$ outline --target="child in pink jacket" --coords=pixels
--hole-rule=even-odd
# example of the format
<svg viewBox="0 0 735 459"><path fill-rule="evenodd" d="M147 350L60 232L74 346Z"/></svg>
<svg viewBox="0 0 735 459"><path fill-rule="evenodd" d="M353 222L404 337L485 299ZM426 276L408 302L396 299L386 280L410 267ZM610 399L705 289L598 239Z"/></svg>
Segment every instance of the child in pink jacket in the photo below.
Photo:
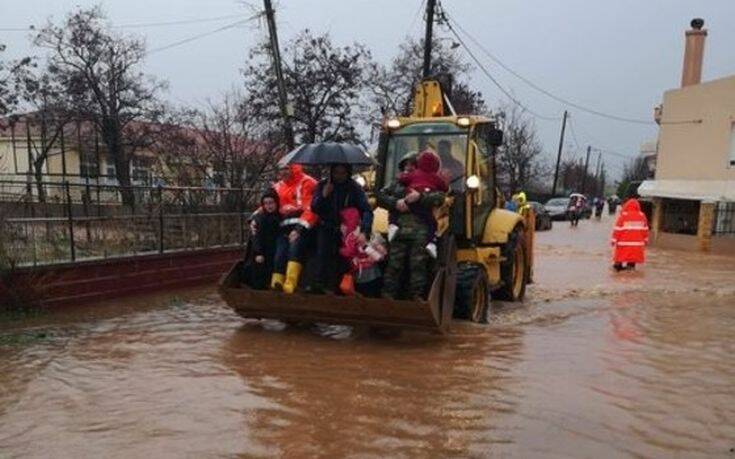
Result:
<svg viewBox="0 0 735 459"><path fill-rule="evenodd" d="M387 251L379 235L375 236L368 241L360 231L360 224L361 220L359 211L355 208L350 207L344 209L340 212L341 224L341 230L343 237L340 253L348 266L348 273L354 277L355 290L362 295L369 297L379 297L382 287L382 274L378 263L385 258Z"/></svg>

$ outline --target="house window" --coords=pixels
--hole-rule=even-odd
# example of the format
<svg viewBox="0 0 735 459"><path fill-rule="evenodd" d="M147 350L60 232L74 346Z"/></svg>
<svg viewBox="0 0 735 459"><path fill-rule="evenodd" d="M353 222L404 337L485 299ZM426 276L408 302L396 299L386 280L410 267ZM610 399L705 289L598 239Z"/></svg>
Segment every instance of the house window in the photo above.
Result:
<svg viewBox="0 0 735 459"><path fill-rule="evenodd" d="M105 156L105 162L106 166L105 171L105 175L109 178L115 178L116 176L116 172L114 156L108 153Z"/></svg>
<svg viewBox="0 0 735 459"><path fill-rule="evenodd" d="M731 126L730 144L729 159L729 164L731 167L735 166L735 123L732 123Z"/></svg>
<svg viewBox="0 0 735 459"><path fill-rule="evenodd" d="M700 202L693 200L663 199L663 212L661 226L662 232L681 234L696 235L698 230L699 212Z"/></svg>
<svg viewBox="0 0 735 459"><path fill-rule="evenodd" d="M134 181L141 182L145 184L151 183L152 179L152 162L150 158L138 157L134 157L132 160L132 178Z"/></svg>
<svg viewBox="0 0 735 459"><path fill-rule="evenodd" d="M718 202L716 208L714 230L712 234L724 236L735 237L735 202Z"/></svg>
<svg viewBox="0 0 735 459"><path fill-rule="evenodd" d="M98 177L99 173L99 166L96 155L92 152L88 151L80 151L80 176L84 178L94 178Z"/></svg>

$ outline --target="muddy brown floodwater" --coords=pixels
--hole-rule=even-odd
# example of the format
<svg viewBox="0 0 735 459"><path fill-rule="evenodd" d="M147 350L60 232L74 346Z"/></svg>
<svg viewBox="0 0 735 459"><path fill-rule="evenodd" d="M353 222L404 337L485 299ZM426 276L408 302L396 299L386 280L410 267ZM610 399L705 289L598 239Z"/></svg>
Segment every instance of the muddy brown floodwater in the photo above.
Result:
<svg viewBox="0 0 735 459"><path fill-rule="evenodd" d="M227 309L212 289L74 308L0 325L0 457L490 457L735 457L735 263L735 258L650 250L650 262L639 271L614 274L607 265L610 219L601 222L585 221L575 230L558 223L552 231L538 234L536 280L524 304L495 304L491 325L457 324L449 338L408 333L398 338L378 338L348 327L285 328L277 322L244 321Z"/></svg>

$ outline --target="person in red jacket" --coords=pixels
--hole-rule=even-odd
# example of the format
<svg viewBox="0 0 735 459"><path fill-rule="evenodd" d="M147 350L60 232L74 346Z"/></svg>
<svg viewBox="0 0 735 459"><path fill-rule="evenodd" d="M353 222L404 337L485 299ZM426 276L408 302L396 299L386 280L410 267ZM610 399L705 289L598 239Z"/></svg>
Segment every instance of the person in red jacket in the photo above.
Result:
<svg viewBox="0 0 735 459"><path fill-rule="evenodd" d="M441 161L438 155L430 150L425 150L418 155L416 168L409 172L405 172L400 175L398 179L399 183L406 187L407 194L413 191L421 193L442 192L446 193L449 189L447 181L440 175ZM415 213L425 224L428 230L429 238L426 242L425 248L434 259L437 255L437 239L436 235L437 223L432 210L415 205L410 207L411 212Z"/></svg>
<svg viewBox="0 0 735 459"><path fill-rule="evenodd" d="M343 238L339 253L344 259L348 267L347 275L353 277L356 291L364 296L371 297L379 297L382 285L380 268L377 264L384 259L387 254L387 250L380 239L382 239L378 234L374 234L370 241L366 241L359 236L362 234L360 229L361 217L359 210L353 207L347 207L340 212L341 222L341 231ZM343 294L351 294L343 290Z"/></svg>
<svg viewBox="0 0 735 459"><path fill-rule="evenodd" d="M298 284L302 269L302 265L300 261L307 233L317 224L318 218L311 208L312 197L317 184L316 180L305 173L300 165L293 164L279 169L280 180L274 184L274 189L278 195L282 220L281 225L281 234L278 239L274 264L274 270L271 280L271 289L280 289L289 294L294 292Z"/></svg>
<svg viewBox="0 0 735 459"><path fill-rule="evenodd" d="M641 210L640 205L637 199L631 198L623 204L622 210L617 219L613 230L611 243L614 248L614 269L619 271L625 268L634 269L637 263L643 263L645 260L645 245L647 244L649 231L647 218Z"/></svg>

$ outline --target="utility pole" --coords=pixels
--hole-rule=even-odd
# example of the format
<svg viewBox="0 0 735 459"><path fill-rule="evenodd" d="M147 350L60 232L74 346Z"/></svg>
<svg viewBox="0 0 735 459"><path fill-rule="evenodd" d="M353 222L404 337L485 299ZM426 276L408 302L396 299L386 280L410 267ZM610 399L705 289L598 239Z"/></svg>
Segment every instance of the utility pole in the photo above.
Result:
<svg viewBox="0 0 735 459"><path fill-rule="evenodd" d="M552 190L552 197L556 196L556 192L559 172L561 158L563 146L565 131L566 123L568 115L568 112L565 110L563 114L563 118L560 139L556 164L553 183Z"/></svg>
<svg viewBox="0 0 735 459"><path fill-rule="evenodd" d="M424 46L423 73L423 78L426 78L430 76L431 66L432 35L433 30L434 14L436 0L427 0L426 11L426 28Z"/></svg>
<svg viewBox="0 0 735 459"><path fill-rule="evenodd" d="M283 76L281 59L273 8L270 0L264 0L265 11L269 33L270 43L270 47L274 70L277 80L279 103L280 112L283 119L283 125L285 140L289 151L295 147L294 135L289 112L285 84Z"/></svg>
<svg viewBox="0 0 735 459"><path fill-rule="evenodd" d="M601 158L602 152L598 152L598 156L597 160L595 176L595 194L597 194L597 190L599 179L601 162Z"/></svg>
<svg viewBox="0 0 735 459"><path fill-rule="evenodd" d="M591 146L588 145L586 154L586 158L584 168L584 172L582 178L581 193L584 194L586 189L587 173L591 150Z"/></svg>

